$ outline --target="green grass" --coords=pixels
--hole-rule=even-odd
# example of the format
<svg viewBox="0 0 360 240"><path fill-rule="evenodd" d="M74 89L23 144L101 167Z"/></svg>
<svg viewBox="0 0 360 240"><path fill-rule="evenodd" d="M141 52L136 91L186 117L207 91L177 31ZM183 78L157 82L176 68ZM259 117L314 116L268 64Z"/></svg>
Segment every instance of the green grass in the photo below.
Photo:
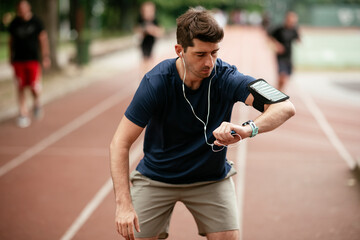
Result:
<svg viewBox="0 0 360 240"><path fill-rule="evenodd" d="M294 46L294 62L298 68L309 69L334 69L332 70L360 69L360 30L350 30L340 29L336 31L334 30L302 31L301 42Z"/></svg>
<svg viewBox="0 0 360 240"><path fill-rule="evenodd" d="M6 33L0 32L0 62L7 61L8 59L8 34Z"/></svg>

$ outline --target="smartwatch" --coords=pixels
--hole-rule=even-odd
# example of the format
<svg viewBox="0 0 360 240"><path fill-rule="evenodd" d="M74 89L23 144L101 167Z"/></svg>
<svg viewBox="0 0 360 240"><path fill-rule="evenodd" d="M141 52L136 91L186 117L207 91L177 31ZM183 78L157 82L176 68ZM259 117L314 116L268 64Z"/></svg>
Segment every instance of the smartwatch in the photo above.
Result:
<svg viewBox="0 0 360 240"><path fill-rule="evenodd" d="M252 133L250 137L253 137L257 135L258 133L258 128L254 122L253 120L249 120L249 121L243 123L242 126L250 125L250 126L252 129Z"/></svg>

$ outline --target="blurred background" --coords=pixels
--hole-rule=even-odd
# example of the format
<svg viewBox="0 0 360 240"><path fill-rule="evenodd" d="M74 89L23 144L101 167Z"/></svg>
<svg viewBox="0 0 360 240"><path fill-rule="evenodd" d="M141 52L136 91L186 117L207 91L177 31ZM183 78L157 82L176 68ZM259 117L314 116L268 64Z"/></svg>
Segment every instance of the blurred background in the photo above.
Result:
<svg viewBox="0 0 360 240"><path fill-rule="evenodd" d="M182 13L190 6L200 5L210 9L219 9L225 14L228 24L255 25L260 25L265 22L269 28L282 23L286 11L293 10L298 13L300 26L319 30L341 28L357 28L355 32L350 31L346 34L340 35L332 31L308 31L303 36L303 43L295 52L295 62L299 67L310 68L327 67L342 68L360 68L360 35L359 31L360 21L360 0L226 0L153 0L157 8L157 17L160 25L164 27L168 33L174 30L176 17ZM118 38L128 39L128 44L136 44L135 39L131 37L139 14L139 7L143 1L139 0L128 1L124 0L30 0L34 13L43 20L49 35L51 50L52 70L58 70L72 61L80 65L89 63L92 55L100 54L92 51L92 45L98 42ZM0 0L0 64L8 61L8 47L7 42L8 38L7 27L15 15L15 8L16 0ZM108 52L120 47L113 41L113 46L108 46ZM9 76L0 76L2 79Z"/></svg>
<svg viewBox="0 0 360 240"><path fill-rule="evenodd" d="M297 71L360 71L360 0L193 0L154 0L156 7L156 19L165 32L160 39L175 39L176 18L190 7L202 6L213 11L219 20L228 25L260 27L270 32L277 26L281 25L287 11L292 10L298 14L301 43L293 45L293 62ZM29 0L33 13L43 21L49 37L50 47L51 68L46 70L43 75L43 82L46 90L46 84L61 74L77 71L87 66L96 59L124 50L136 48L140 45L141 38L135 30L138 23L140 13L139 9L144 0L136 0L130 1L120 0ZM13 71L9 63L8 33L7 28L12 20L16 16L15 7L17 0L0 0L0 120L6 119L13 116L17 113L15 106L16 100L13 87ZM64 90L69 83L64 83L62 87Z"/></svg>
<svg viewBox="0 0 360 240"><path fill-rule="evenodd" d="M273 83L276 77L275 51L271 48L266 33L282 24L287 11L292 10L298 14L301 41L293 45L293 59L295 70L289 94L297 109L296 117L274 133L256 138L250 143L246 174L239 174L239 190L246 181L243 197L244 239L329 239L358 240L360 231L359 187L360 177L360 121L360 0L153 0L156 6L156 19L165 32L155 44L155 60L152 65L165 58L176 57L174 51L176 19L190 7L202 6L213 11L216 17L225 27L224 46L221 51L221 57L238 67L240 71L255 77L263 77ZM44 22L50 44L51 68L44 71L43 78L44 91L42 99L46 109L46 118L23 130L15 126L13 119L18 113L13 71L9 62L8 27L15 15L16 0L0 0L0 178L0 239L61 239L97 239L118 239L113 226L114 203L108 165L108 146L120 118L144 72L141 68L140 37L136 31L142 0L30 0L32 12ZM181 207L175 218L184 223L171 225L179 235L190 232L186 239L197 240L195 223L187 224L191 217L183 216L184 212ZM98 195L99 191L103 196L84 221L79 223L83 213ZM342 160L344 150L357 167L356 178ZM246 168L240 163L239 171ZM67 235L66 228L74 235Z"/></svg>

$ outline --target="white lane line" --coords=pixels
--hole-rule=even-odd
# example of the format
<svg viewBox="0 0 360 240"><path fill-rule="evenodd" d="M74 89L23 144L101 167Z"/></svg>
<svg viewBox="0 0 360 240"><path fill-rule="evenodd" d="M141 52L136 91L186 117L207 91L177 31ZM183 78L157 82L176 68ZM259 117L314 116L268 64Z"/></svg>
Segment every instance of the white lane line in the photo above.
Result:
<svg viewBox="0 0 360 240"><path fill-rule="evenodd" d="M295 82L300 90L300 95L302 100L305 104L318 123L318 124L321 128L331 143L345 162L346 162L350 169L354 170L356 167L356 162L340 140L331 126L322 112L311 97L299 84Z"/></svg>
<svg viewBox="0 0 360 240"><path fill-rule="evenodd" d="M111 178L109 178L106 182L96 194L93 198L85 207L79 215L75 220L70 227L60 239L61 240L71 240L81 228L87 221L93 213L98 207L109 193L110 193L113 188L113 186ZM139 142L135 147L130 153L130 166L131 166L141 157L142 153L142 142Z"/></svg>
<svg viewBox="0 0 360 240"><path fill-rule="evenodd" d="M239 144L239 146L236 150L236 166L237 174L236 189L238 201L239 215L239 222L240 228L239 239L242 240L243 238L243 214L244 202L245 184L245 180L247 149L247 139L243 140L242 140L241 144ZM249 111L248 107L242 106L243 105L237 106L235 104L234 109L236 108L236 122L242 123L248 120Z"/></svg>
<svg viewBox="0 0 360 240"><path fill-rule="evenodd" d="M240 230L239 239L242 240L243 238L243 215L244 203L245 183L245 174L247 151L247 139L244 139L242 143L238 149L236 153L237 163L237 169L238 173L237 180L237 186L238 202L239 212L240 212L239 216Z"/></svg>
<svg viewBox="0 0 360 240"><path fill-rule="evenodd" d="M5 164L0 168L0 177L4 175L20 165L59 140L82 126L96 117L105 111L109 109L125 99L129 94L128 88L121 88L121 92L118 92L106 99L89 110L66 125L31 147L21 154L15 158L11 160Z"/></svg>
<svg viewBox="0 0 360 240"><path fill-rule="evenodd" d="M76 219L71 226L60 239L63 240L69 240L73 238L78 231L89 218L112 189L112 182L110 177L106 182L96 194L90 202L89 202Z"/></svg>
<svg viewBox="0 0 360 240"><path fill-rule="evenodd" d="M109 152L108 148L103 148L83 147L49 147L41 153L45 156L87 156L89 155L93 156L108 157L109 153ZM0 146L0 154L12 154L16 155L28 149L28 147L10 146Z"/></svg>

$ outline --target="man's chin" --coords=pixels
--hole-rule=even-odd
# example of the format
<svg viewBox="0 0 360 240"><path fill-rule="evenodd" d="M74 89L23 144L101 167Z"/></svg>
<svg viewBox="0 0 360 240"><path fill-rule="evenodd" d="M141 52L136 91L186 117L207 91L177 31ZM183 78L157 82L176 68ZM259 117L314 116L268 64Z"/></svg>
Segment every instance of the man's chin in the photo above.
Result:
<svg viewBox="0 0 360 240"><path fill-rule="evenodd" d="M206 78L210 76L211 75L211 71L202 71L201 74L203 78Z"/></svg>

